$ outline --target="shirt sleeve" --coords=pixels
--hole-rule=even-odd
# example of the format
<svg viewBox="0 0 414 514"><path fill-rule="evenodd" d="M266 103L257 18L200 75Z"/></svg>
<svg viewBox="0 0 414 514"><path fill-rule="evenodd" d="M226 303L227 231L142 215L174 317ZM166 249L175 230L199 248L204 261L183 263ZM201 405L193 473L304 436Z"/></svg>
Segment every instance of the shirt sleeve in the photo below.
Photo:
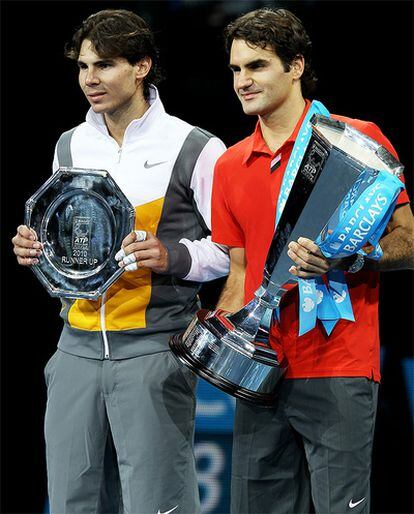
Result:
<svg viewBox="0 0 414 514"><path fill-rule="evenodd" d="M183 238L179 241L180 245L184 245L189 254L191 263L189 271L183 278L186 280L201 282L208 281L228 274L229 270L229 258L227 248L217 244L212 241L210 236L199 240L193 241ZM213 137L207 143L198 157L191 180L190 187L193 192L194 197L194 207L198 212L207 229L211 231L211 202L213 175L214 166L218 158L222 155L226 148L224 144L220 139Z"/></svg>

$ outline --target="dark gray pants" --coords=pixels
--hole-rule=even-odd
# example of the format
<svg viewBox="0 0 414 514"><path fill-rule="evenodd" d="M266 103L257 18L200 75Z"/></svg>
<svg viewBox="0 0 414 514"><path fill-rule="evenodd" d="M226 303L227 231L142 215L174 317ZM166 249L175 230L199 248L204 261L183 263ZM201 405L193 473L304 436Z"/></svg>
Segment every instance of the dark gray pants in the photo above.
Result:
<svg viewBox="0 0 414 514"><path fill-rule="evenodd" d="M316 514L368 513L370 500L370 479L372 446L376 412L378 384L365 378L346 378L287 379L281 384L279 397L273 409L258 407L238 400L236 409L232 471L232 491L231 514L289 514L310 513L312 499Z"/></svg>
<svg viewBox="0 0 414 514"><path fill-rule="evenodd" d="M198 514L200 510L193 446L196 378L191 372L179 364L169 351L116 361L90 359L74 356L58 350L46 366L45 373L48 390L45 429L48 475L48 490L52 514L106 513L143 514L171 511L175 514Z"/></svg>

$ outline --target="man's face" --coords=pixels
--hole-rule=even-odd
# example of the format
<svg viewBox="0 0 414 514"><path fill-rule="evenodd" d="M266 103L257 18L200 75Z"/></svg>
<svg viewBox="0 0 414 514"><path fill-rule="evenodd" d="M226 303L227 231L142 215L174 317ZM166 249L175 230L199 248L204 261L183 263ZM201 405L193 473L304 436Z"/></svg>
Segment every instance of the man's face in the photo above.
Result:
<svg viewBox="0 0 414 514"><path fill-rule="evenodd" d="M293 65L290 71L286 72L280 59L271 47L267 46L263 49L257 46L253 46L240 39L234 39L231 47L229 68L233 71L233 83L234 89L240 100L245 113L249 115L256 115L265 116L273 113L293 94L294 86L294 76Z"/></svg>
<svg viewBox="0 0 414 514"><path fill-rule="evenodd" d="M143 79L140 73L140 68L141 64L132 65L124 58L119 57L115 58L102 58L96 53L92 44L89 40L85 39L82 43L78 59L79 73L79 83L94 112L111 115L124 112L137 101L142 100L142 83Z"/></svg>

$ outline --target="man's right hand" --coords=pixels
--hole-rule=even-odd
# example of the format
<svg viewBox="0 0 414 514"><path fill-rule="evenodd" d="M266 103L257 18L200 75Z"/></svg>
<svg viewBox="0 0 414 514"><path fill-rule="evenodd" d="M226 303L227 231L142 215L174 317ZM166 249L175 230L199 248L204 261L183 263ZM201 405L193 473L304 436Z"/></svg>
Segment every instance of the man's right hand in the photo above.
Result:
<svg viewBox="0 0 414 514"><path fill-rule="evenodd" d="M38 259L42 252L42 244L37 239L37 235L35 231L24 225L20 225L17 229L16 235L12 238L13 250L17 258L19 265L28 266L39 263Z"/></svg>

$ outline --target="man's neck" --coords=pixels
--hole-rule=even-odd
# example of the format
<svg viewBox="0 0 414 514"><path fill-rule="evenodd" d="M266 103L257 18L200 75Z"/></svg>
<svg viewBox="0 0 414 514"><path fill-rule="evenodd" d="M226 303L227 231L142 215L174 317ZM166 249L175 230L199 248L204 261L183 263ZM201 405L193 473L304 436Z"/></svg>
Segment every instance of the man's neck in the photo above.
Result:
<svg viewBox="0 0 414 514"><path fill-rule="evenodd" d="M117 142L119 146L122 146L125 131L128 126L134 119L140 119L149 108L149 104L143 96L112 113L105 113L104 116L105 122L109 133Z"/></svg>
<svg viewBox="0 0 414 514"><path fill-rule="evenodd" d="M295 128L303 113L306 103L302 95L298 95L288 99L278 108L265 116L259 116L259 121L263 137L267 145L272 152L276 152L289 137Z"/></svg>

